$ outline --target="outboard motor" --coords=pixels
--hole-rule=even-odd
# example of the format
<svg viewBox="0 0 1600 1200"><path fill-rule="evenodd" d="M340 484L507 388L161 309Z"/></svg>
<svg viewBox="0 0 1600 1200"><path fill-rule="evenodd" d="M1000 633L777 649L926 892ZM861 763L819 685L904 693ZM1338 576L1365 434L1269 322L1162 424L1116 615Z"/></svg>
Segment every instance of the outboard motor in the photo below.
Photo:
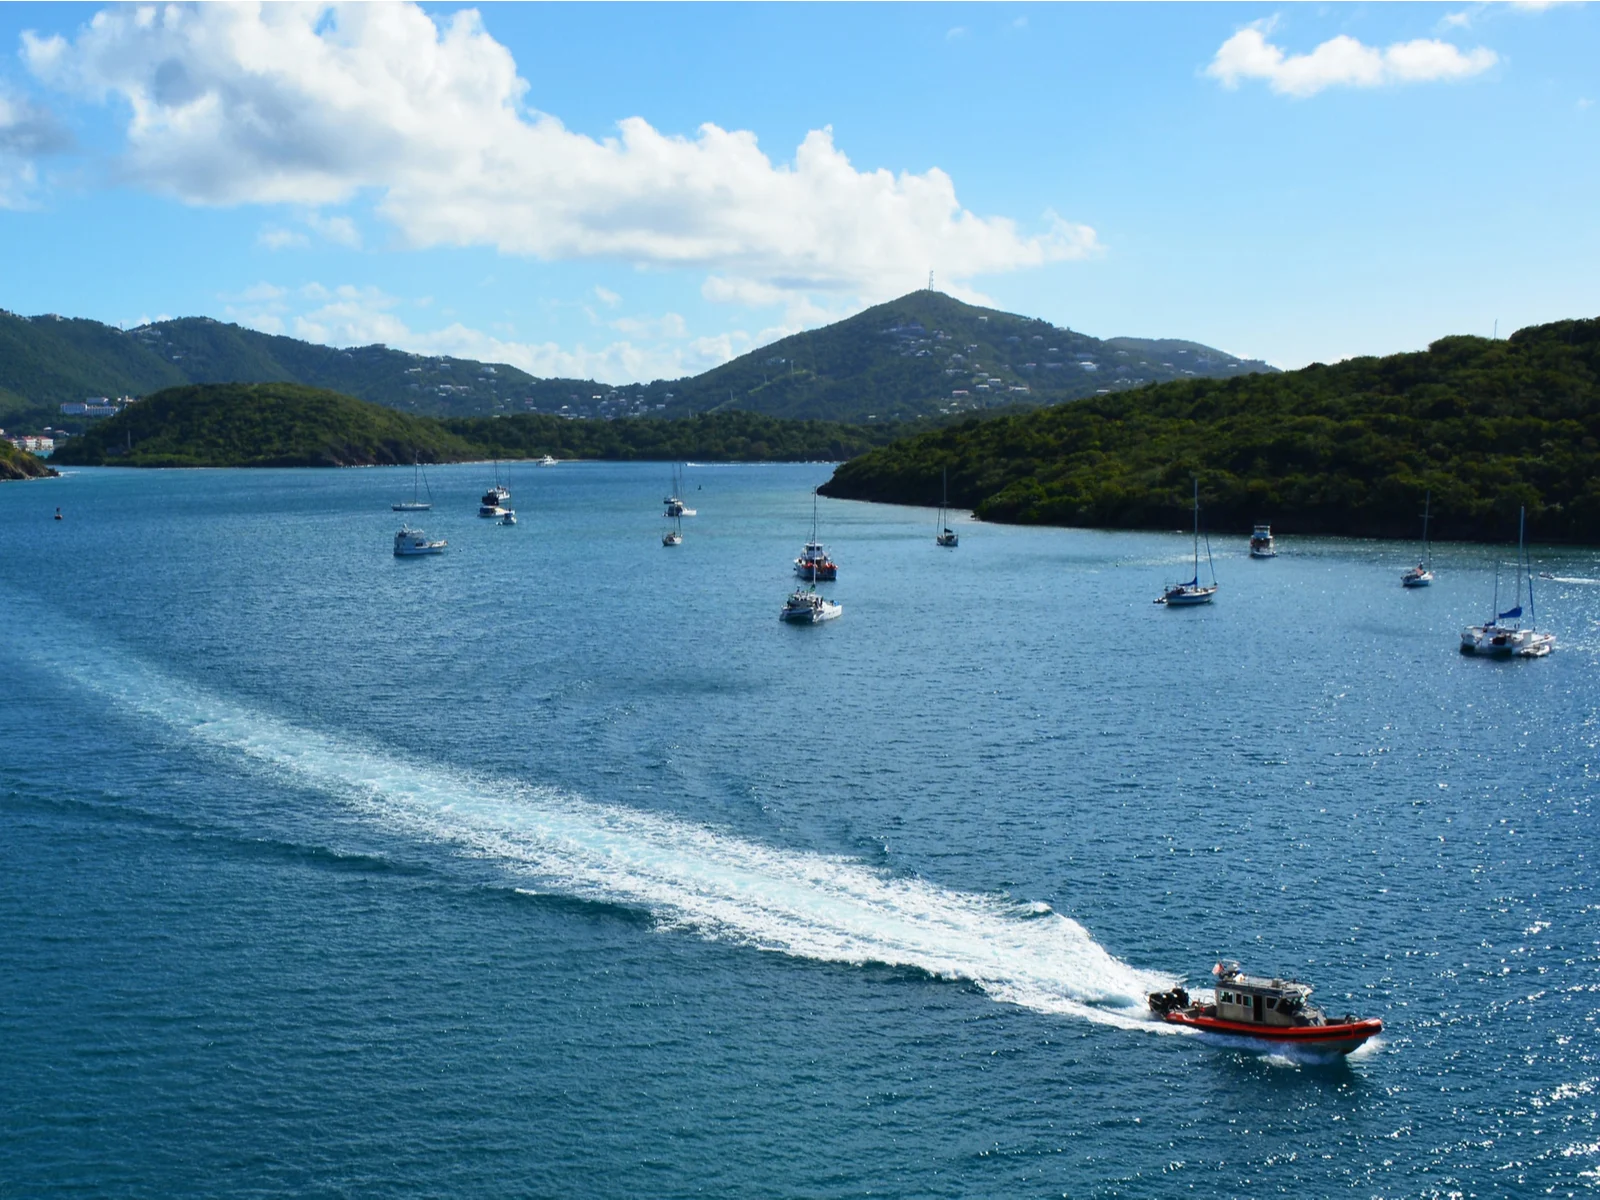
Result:
<svg viewBox="0 0 1600 1200"><path fill-rule="evenodd" d="M1190 996L1181 986L1177 986L1168 991L1152 993L1148 996L1149 1008L1156 1014L1163 1016L1172 1011L1187 1008L1190 1003Z"/></svg>

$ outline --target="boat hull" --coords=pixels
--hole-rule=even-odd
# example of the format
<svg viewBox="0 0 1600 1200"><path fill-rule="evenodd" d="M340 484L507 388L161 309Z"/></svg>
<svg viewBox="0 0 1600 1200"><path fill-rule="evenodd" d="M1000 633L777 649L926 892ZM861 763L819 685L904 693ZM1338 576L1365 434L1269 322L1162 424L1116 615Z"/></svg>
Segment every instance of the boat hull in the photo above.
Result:
<svg viewBox="0 0 1600 1200"><path fill-rule="evenodd" d="M842 606L835 604L821 609L793 610L785 609L780 614L780 619L786 623L807 624L816 624L839 617L842 612Z"/></svg>
<svg viewBox="0 0 1600 1200"><path fill-rule="evenodd" d="M1417 588L1430 586L1433 581L1432 573L1417 574L1408 572L1402 576L1402 585L1407 588Z"/></svg>
<svg viewBox="0 0 1600 1200"><path fill-rule="evenodd" d="M1487 627L1469 627L1462 632L1460 649L1463 654L1479 657L1505 659L1525 657L1532 658L1547 656L1554 649L1554 635L1530 630L1510 630Z"/></svg>
<svg viewBox="0 0 1600 1200"><path fill-rule="evenodd" d="M1173 607L1195 606L1212 603L1217 589L1213 588L1200 588L1182 591L1174 590L1167 592L1158 602Z"/></svg>
<svg viewBox="0 0 1600 1200"><path fill-rule="evenodd" d="M1376 1018L1312 1026L1271 1026L1225 1020L1197 1013L1179 1010L1167 1013L1163 1018L1166 1022L1212 1033L1247 1038L1277 1047L1297 1047L1324 1054L1349 1054L1381 1031L1383 1027L1381 1019Z"/></svg>

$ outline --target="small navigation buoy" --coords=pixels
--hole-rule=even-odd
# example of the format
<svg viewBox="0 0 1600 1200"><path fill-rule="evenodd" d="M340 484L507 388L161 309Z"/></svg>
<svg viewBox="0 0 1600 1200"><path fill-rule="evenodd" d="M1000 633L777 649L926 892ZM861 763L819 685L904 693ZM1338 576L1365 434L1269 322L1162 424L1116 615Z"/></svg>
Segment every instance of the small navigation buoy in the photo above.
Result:
<svg viewBox="0 0 1600 1200"><path fill-rule="evenodd" d="M54 515L54 519L58 521L63 520L63 516L59 507L57 507Z"/></svg>

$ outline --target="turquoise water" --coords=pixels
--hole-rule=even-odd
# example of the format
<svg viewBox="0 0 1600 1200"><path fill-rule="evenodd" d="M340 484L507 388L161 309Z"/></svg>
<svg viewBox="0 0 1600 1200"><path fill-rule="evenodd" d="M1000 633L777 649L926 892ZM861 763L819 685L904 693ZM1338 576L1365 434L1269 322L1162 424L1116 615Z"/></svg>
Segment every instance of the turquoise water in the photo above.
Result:
<svg viewBox="0 0 1600 1200"><path fill-rule="evenodd" d="M959 550L933 547L933 511L822 501L822 535L840 566L841 620L797 629L776 620L826 466L690 466L684 547L659 546L667 470L649 464L511 468L515 528L476 519L483 466L437 469L425 529L451 546L434 560L391 557L406 471L92 471L0 489L0 1195L747 1196L1580 1195L1600 1183L1600 955L1592 848L1600 718L1600 554L1538 549L1540 619L1560 640L1549 660L1503 664L1460 658L1456 630L1488 613L1498 548L1440 546L1435 588L1402 591L1407 545L1284 538L1277 561L1248 561L1244 535L1215 538L1222 593L1213 608L1171 612L1149 601L1185 572L1186 537L963 525ZM1384 1017L1385 1035L1348 1061L1298 1060L1165 1030L1144 1017L1142 993L1182 977L1202 984L1219 954L1311 979L1327 1007Z"/></svg>

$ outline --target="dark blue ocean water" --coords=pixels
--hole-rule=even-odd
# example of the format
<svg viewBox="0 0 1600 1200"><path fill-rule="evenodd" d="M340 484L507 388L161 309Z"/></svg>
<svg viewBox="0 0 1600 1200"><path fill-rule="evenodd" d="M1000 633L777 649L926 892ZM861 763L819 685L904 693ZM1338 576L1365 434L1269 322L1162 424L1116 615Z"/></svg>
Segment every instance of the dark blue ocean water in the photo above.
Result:
<svg viewBox="0 0 1600 1200"><path fill-rule="evenodd" d="M1149 602L1185 569L1186 537L962 525L959 550L934 547L932 512L822 501L822 534L840 565L841 620L811 629L777 621L824 466L690 466L684 547L661 548L662 466L571 464L508 471L521 525L503 529L473 515L486 467L437 469L426 530L451 542L440 559L394 560L389 502L410 493L406 471L76 472L59 481L0 486L0 1195L831 1196L1519 1196L1586 1194L1600 1182L1600 930L1593 849L1600 729L1600 555L1538 549L1540 621L1560 638L1550 659L1497 665L1458 656L1457 628L1488 613L1497 548L1440 546L1434 589L1401 590L1408 545L1282 538L1279 560L1247 561L1244 530L1214 538L1222 593L1212 609L1170 612ZM1142 992L1184 976L1201 984L1219 954L1312 980L1327 1007L1384 1017L1386 1034L1347 1062L1301 1061L1161 1030L1142 1014Z"/></svg>

